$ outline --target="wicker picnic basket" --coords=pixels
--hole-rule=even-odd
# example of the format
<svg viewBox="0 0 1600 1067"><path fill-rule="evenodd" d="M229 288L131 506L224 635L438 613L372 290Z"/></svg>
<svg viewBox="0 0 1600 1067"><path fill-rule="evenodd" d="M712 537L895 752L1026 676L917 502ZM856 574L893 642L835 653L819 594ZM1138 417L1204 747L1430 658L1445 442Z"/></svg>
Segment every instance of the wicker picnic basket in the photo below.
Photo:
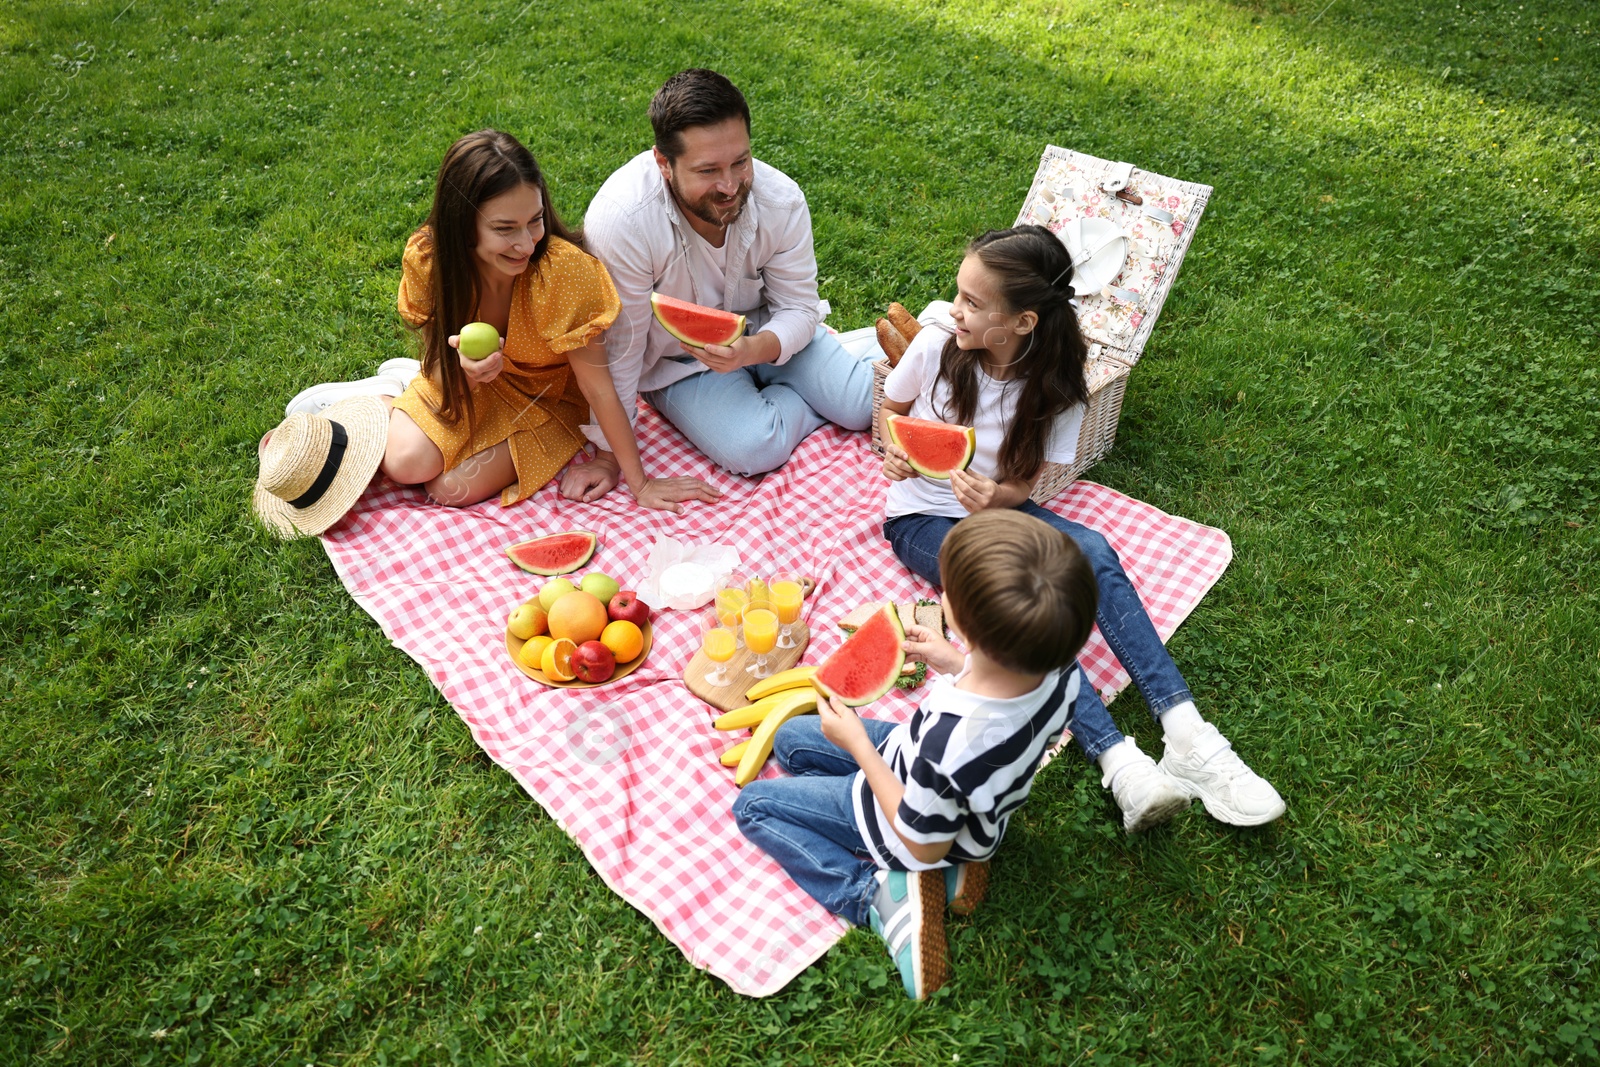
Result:
<svg viewBox="0 0 1600 1067"><path fill-rule="evenodd" d="M1090 347L1086 372L1090 391L1072 464L1047 463L1031 496L1040 505L1053 498L1112 450L1129 376L1141 357L1212 191L1211 186L1185 182L1051 145L1045 151L1015 224L1035 223L1059 232L1077 218L1095 216L1113 219L1133 238L1124 270L1104 292L1079 297L1079 318ZM879 419L889 362L883 358L874 363L872 448L881 455ZM1127 181L1121 196L1104 191L1102 186L1113 177Z"/></svg>

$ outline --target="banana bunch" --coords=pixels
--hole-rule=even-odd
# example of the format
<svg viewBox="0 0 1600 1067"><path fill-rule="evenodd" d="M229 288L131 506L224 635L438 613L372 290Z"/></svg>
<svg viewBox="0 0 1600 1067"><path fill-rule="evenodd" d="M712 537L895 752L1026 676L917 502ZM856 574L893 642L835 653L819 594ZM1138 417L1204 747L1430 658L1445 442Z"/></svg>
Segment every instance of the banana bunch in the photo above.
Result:
<svg viewBox="0 0 1600 1067"><path fill-rule="evenodd" d="M786 722L797 715L815 712L819 695L811 683L816 666L805 666L783 671L759 682L745 694L751 704L722 715L712 723L715 729L727 731L754 728L753 736L723 753L719 761L725 766L736 767L735 782L741 787L756 778L770 753L776 732Z"/></svg>

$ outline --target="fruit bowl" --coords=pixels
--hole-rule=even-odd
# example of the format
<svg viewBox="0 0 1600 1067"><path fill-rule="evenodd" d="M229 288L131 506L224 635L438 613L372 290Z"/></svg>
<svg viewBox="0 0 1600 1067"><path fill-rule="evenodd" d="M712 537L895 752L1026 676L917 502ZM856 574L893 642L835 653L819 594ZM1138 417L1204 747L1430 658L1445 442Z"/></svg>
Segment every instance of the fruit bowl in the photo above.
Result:
<svg viewBox="0 0 1600 1067"><path fill-rule="evenodd" d="M507 631L505 635L505 645L513 666L527 677L547 687L558 688L587 689L611 684L633 672L644 662L650 652L653 641L653 624L647 620L641 628L643 643L640 653L629 661L619 662L613 675L604 682L591 683L577 680L567 681L552 680L540 670L524 666L519 660L518 655L526 642Z"/></svg>

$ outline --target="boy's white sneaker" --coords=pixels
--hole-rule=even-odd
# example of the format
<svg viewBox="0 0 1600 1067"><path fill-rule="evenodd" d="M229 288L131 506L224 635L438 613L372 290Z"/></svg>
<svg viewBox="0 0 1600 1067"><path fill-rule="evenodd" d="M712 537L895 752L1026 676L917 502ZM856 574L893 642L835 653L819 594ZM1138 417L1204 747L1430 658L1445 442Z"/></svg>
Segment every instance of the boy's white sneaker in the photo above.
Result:
<svg viewBox="0 0 1600 1067"><path fill-rule="evenodd" d="M1125 831L1131 833L1142 831L1166 822L1187 808L1191 798L1184 786L1162 771L1152 758L1140 751L1134 760L1118 769L1109 785L1123 815Z"/></svg>
<svg viewBox="0 0 1600 1067"><path fill-rule="evenodd" d="M1160 763L1161 770L1176 780L1189 796L1201 800L1208 813L1220 821L1237 826L1259 826L1279 818L1286 810L1286 804L1274 787L1248 767L1232 750L1230 742L1211 723L1205 723L1194 736L1189 752L1180 756L1169 744Z"/></svg>

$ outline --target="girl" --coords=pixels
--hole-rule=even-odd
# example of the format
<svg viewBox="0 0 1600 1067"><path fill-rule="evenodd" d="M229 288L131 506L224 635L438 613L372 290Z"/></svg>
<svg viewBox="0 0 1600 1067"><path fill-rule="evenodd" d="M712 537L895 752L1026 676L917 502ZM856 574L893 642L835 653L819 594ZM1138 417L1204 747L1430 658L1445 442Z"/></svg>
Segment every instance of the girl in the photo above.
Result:
<svg viewBox="0 0 1600 1067"><path fill-rule="evenodd" d="M1112 548L1103 536L1035 504L1028 498L1046 461L1071 462L1087 396L1084 368L1087 352L1071 301L1071 257L1058 238L1040 226L1022 226L984 234L970 244L957 275L957 295L951 312L955 329L922 329L885 382L883 412L974 426L977 446L969 469L952 472L949 483L922 478L908 465L905 452L891 444L885 449L884 474L890 480L884 534L899 559L918 575L939 586L939 549L946 535L964 516L987 509L1014 508L1044 520L1073 539L1093 565L1100 596L1096 619L1102 634L1138 688L1164 732L1165 752L1159 766L1116 728L1096 690L1081 688L1070 727L1076 741L1103 772L1103 786L1112 789L1130 833L1164 822L1197 797L1217 819L1236 825L1259 825L1277 819L1286 809L1275 789L1240 761L1218 729L1200 717L1184 680L1168 654ZM936 634L911 626L906 651L920 654Z"/></svg>
<svg viewBox="0 0 1600 1067"><path fill-rule="evenodd" d="M623 479L641 506L676 511L684 500L717 501L719 492L695 477L653 478L645 473L630 423L612 382L602 336L620 311L616 293L603 266L581 248L557 216L541 171L529 151L509 134L485 129L453 143L439 169L430 217L406 244L398 301L399 313L419 337L421 368L393 401L382 471L398 483L424 485L436 502L463 507L499 493L504 507L526 498L552 480L586 443L582 428L590 413L617 452L599 451L593 460L566 469L559 488L567 499L596 500ZM289 408L311 410L355 391L398 393L397 361L387 362L374 379L315 387L296 398ZM457 351L460 328L478 320L498 329L502 347L481 360L469 360Z"/></svg>

